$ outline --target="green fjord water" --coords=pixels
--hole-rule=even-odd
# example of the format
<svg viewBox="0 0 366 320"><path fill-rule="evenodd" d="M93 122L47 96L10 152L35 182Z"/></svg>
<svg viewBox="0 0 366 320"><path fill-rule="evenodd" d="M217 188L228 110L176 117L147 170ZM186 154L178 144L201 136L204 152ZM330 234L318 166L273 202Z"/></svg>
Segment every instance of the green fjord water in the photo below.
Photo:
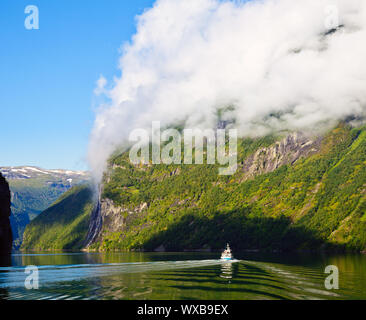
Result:
<svg viewBox="0 0 366 320"><path fill-rule="evenodd" d="M280 254L236 254L237 261L231 262L218 261L219 254L213 253L82 253L25 253L13 254L7 261L3 261L0 270L0 299L68 299L72 300L85 299L200 299L246 300L261 299L366 299L366 255L321 255L299 254L286 255ZM339 270L339 290L327 290L324 285L324 281L327 276L324 272L326 265L336 265ZM36 265L39 271L39 289L28 290L24 287L25 275L25 266Z"/></svg>

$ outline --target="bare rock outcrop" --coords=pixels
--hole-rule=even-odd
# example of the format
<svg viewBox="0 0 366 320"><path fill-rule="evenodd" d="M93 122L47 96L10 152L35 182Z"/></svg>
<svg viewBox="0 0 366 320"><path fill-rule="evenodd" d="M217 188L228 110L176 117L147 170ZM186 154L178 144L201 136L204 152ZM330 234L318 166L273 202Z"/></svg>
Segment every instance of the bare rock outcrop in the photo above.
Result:
<svg viewBox="0 0 366 320"><path fill-rule="evenodd" d="M131 209L123 206L119 206L114 203L111 199L101 199L99 203L96 206L94 214L93 212L94 217L92 217L85 247L88 247L94 243L99 243L103 240L103 236L116 232L122 232L126 230L130 224L138 215L143 213L148 207L147 203L143 203Z"/></svg>
<svg viewBox="0 0 366 320"><path fill-rule="evenodd" d="M243 181L249 179L261 174L272 172L284 165L293 164L301 158L306 157L317 152L319 152L321 139L310 139L304 135L299 133L292 133L282 140L269 147L259 149L245 160L241 167L241 168L244 173Z"/></svg>

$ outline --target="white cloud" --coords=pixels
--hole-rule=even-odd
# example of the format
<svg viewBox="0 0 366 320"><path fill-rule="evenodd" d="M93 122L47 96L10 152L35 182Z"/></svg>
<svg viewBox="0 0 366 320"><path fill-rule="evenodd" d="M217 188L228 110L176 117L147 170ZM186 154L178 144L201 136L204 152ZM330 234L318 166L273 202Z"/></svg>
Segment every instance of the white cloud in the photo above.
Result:
<svg viewBox="0 0 366 320"><path fill-rule="evenodd" d="M98 110L89 148L89 161L94 172L99 178L109 155L128 138L129 133L136 128L150 127L153 120L161 121L163 126L185 119L188 126L215 126L215 113L218 107L233 104L236 108L234 112L238 127L243 135L256 135L279 129L293 130L314 128L320 123L335 121L351 114L361 116L365 114L366 96L366 69L363 60L366 55L366 5L364 0L254 0L249 2L208 0L160 0L137 19L137 32L129 44L125 45L120 61L121 77L116 79L112 89L105 93L110 99L109 104ZM335 32L325 36L333 11L328 8L336 8L339 14L336 18L344 27ZM105 90L106 79L102 78L98 81L97 93Z"/></svg>

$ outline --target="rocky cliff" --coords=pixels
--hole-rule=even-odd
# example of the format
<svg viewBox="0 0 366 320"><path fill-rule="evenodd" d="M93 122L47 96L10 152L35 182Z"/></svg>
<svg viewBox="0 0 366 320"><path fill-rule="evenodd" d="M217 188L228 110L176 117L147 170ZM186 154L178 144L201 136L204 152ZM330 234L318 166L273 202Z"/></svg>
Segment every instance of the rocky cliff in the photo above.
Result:
<svg viewBox="0 0 366 320"><path fill-rule="evenodd" d="M10 210L11 202L11 196L9 186L7 182L0 172L0 254L5 254L10 252L12 244L12 234L10 224L10 218L11 208Z"/></svg>
<svg viewBox="0 0 366 320"><path fill-rule="evenodd" d="M318 137L311 139L303 134L299 133L292 133L281 140L268 147L264 147L260 148L246 159L242 165L241 169L244 173L243 180L247 180L249 178L253 178L258 175L272 172L284 165L294 165L299 159L307 157L320 151L321 137Z"/></svg>

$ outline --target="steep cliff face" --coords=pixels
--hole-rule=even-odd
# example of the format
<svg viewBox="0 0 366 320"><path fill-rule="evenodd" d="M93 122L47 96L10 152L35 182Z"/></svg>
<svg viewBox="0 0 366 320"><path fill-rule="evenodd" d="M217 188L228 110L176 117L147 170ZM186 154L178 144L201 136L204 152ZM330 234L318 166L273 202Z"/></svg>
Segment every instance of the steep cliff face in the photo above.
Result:
<svg viewBox="0 0 366 320"><path fill-rule="evenodd" d="M10 209L11 203L11 198L9 186L7 182L0 172L0 254L5 254L10 252L12 244L12 234L10 224L10 219L9 219L11 211Z"/></svg>
<svg viewBox="0 0 366 320"><path fill-rule="evenodd" d="M136 218L139 214L143 213L144 209L147 209L147 203L143 203L132 209L124 206L118 206L111 199L106 198L101 200L95 207L91 221L86 242L86 248L93 247L93 244L103 243L105 236L112 234L122 234L128 231Z"/></svg>
<svg viewBox="0 0 366 320"><path fill-rule="evenodd" d="M366 128L353 128L346 125L342 125L320 137L310 137L295 133L279 139L272 137L240 140L238 144L238 170L233 176L218 176L219 165L155 165L135 166L130 164L127 152L111 159L103 183L98 214L98 228L93 228L95 235L88 248L108 251L129 249L142 250L180 250L217 249L229 242L237 249L261 249L288 250L330 248L348 248L352 250L364 250L366 246Z"/></svg>
<svg viewBox="0 0 366 320"><path fill-rule="evenodd" d="M263 147L259 149L245 160L241 168L244 173L243 179L253 178L258 175L272 172L284 165L294 165L299 159L307 157L320 151L321 138L317 137L318 138L311 139L300 133L293 133L269 147Z"/></svg>

